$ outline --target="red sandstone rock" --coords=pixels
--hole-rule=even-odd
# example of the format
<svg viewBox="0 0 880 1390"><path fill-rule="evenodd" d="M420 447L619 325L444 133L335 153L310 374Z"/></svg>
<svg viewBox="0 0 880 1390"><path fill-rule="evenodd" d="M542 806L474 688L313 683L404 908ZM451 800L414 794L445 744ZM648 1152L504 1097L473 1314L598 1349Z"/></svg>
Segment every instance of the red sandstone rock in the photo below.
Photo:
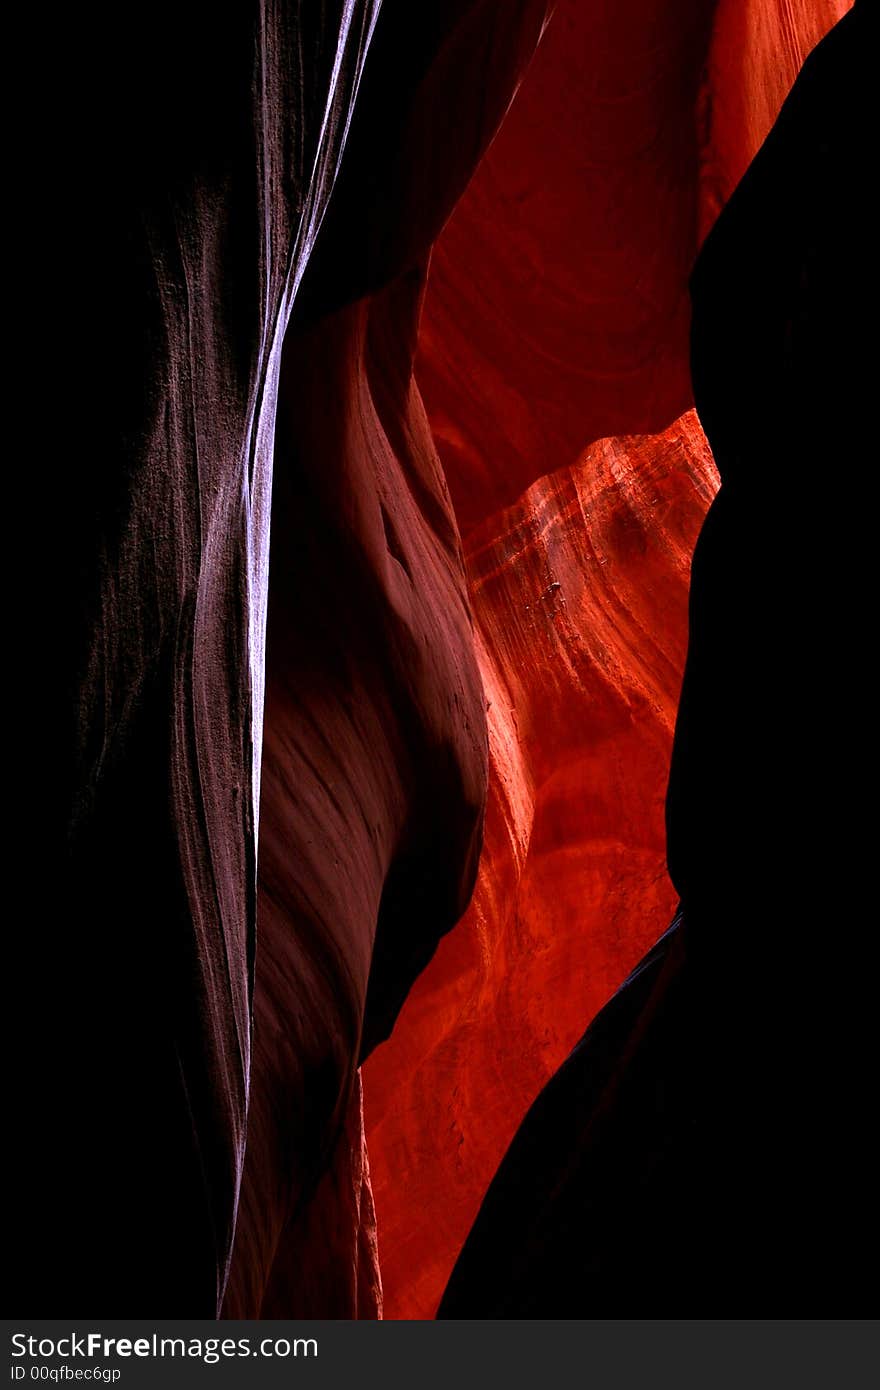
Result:
<svg viewBox="0 0 880 1390"><path fill-rule="evenodd" d="M707 233L769 131L807 55L831 27L852 7L853 0L719 0L713 21L711 42L701 88L699 112L701 164L700 177L700 239Z"/></svg>
<svg viewBox="0 0 880 1390"><path fill-rule="evenodd" d="M412 991L394 1035L366 1066L367 1110L387 1314L394 1317L430 1317L492 1175L523 1114L597 1011L670 919L676 897L666 876L663 798L687 632L687 589L690 555L717 481L711 455L693 412L660 435L605 441L591 447L576 464L536 483L519 502L471 534L467 557L490 730L490 797L480 878L472 907Z"/></svg>
<svg viewBox="0 0 880 1390"><path fill-rule="evenodd" d="M20 1108L20 1289L39 1304L72 1288L107 1311L213 1316L223 1293L237 1218L229 1307L243 1311L378 1307L366 1172L353 1108L358 1061L389 1029L411 982L464 909L475 875L486 782L486 728L456 523L410 367L427 251L504 113L545 18L545 0L443 0L414 6L395 0L379 5L241 5L218 19L203 0L181 8L159 0L148 12L112 17L119 61L104 65L100 5L60 57L46 112L51 137L28 208L38 253L30 284L51 286L56 299L31 317L92 331L98 348L66 352L50 413L40 399L43 449L62 463L51 503L63 544L48 548L54 599L36 627L53 634L48 688L60 696L64 756L52 769L45 935L23 933ZM277 453L270 622L264 646L273 444ZM294 1281L317 1264L311 1241L325 1251L327 1284L306 1291ZM284 370L284 419L274 440L279 374ZM355 104L368 42L374 60ZM60 285L45 273L65 254ZM260 883L255 882L260 797Z"/></svg>
<svg viewBox="0 0 880 1390"><path fill-rule="evenodd" d="M707 447L693 416L663 429L689 402L687 278L698 242L767 132L806 54L847 3L745 3L660 5L559 5L506 122L434 250L417 369L467 545L482 671L489 707L492 773L485 845L473 907L414 989L392 1039L366 1069L366 1104L388 1316L430 1316L494 1169L528 1105L606 999L669 919L675 896L664 867L663 801L687 629L685 597L689 559L713 487ZM576 469L567 466L597 434L647 429L664 433L587 449ZM583 470L629 459L607 491ZM581 513L580 498L594 485L606 504ZM644 504L648 479L662 502L656 515Z"/></svg>
<svg viewBox="0 0 880 1390"><path fill-rule="evenodd" d="M574 461L588 443L600 437L662 430L691 404L687 359L688 308L686 282L694 252L697 209L695 105L713 8L706 0L562 0L555 11L511 111L435 248L420 342L418 374L463 533L519 497L532 481Z"/></svg>
<svg viewBox="0 0 880 1390"><path fill-rule="evenodd" d="M263 1267L259 1260L245 1267L242 1251L251 1257L258 1252L244 1243L239 1248L225 1308L226 1316L238 1315L239 1309L257 1308L261 1318L286 1318L294 1308L298 1318L373 1319L382 1317L382 1290L376 1227L363 1122L362 1092L359 1073L352 1089L343 1125L334 1145L332 1156L305 1204L292 1210L289 1220L279 1231L269 1279L264 1288L260 1279ZM239 1292L244 1281L252 1281L250 1304L238 1304ZM252 1222L252 1212L246 1212L245 1221Z"/></svg>
<svg viewBox="0 0 880 1390"><path fill-rule="evenodd" d="M274 547L270 600L260 862L260 945L255 991L254 1053L247 1160L226 1311L229 1316L257 1316L271 1287L276 1310L318 1306L309 1240L320 1228L304 1213L339 1141L364 1040L369 981L374 1036L387 1031L414 975L465 908L475 875L485 789L485 723L458 543L430 433L406 364L421 287L416 278L321 321L286 352L273 505ZM337 1307L350 1291L332 1284L333 1263L326 1251L329 1307ZM291 1275L285 1286L275 1267L280 1260ZM339 1213L343 1244L353 1238ZM344 1282L343 1249L336 1277ZM376 952L384 965L376 979Z"/></svg>
<svg viewBox="0 0 880 1390"><path fill-rule="evenodd" d="M467 906L476 875L487 778L486 720L457 526L427 419L412 373L427 249L506 106L540 29L545 5L526 0L499 25L498 3L389 7L377 32L340 181L284 352L273 501L254 1032L248 1147L225 1316L376 1315L379 1288L365 1160L352 1162L357 1062L389 1033L412 982ZM401 74L399 57L406 36L409 64ZM448 127L456 142L440 142L437 132Z"/></svg>
<svg viewBox="0 0 880 1390"><path fill-rule="evenodd" d="M876 1076L876 981L864 906L874 895L875 861L858 807L871 780L864 753L869 736L862 640L873 611L876 516L827 482L833 461L870 458L876 423L870 312L877 275L876 208L866 173L875 145L874 81L880 13L871 0L861 0L809 57L773 129L708 236L693 273L693 388L722 482L697 544L692 565L687 666L677 717L667 811L669 866L682 902L675 924L593 1023L527 1114L492 1183L444 1294L441 1317L711 1316L725 1306L771 1316L783 1297L794 1307L867 1312L871 1296L860 1253L876 1241L876 1142L870 1132Z"/></svg>
<svg viewBox="0 0 880 1390"><path fill-rule="evenodd" d="M18 1286L102 1299L103 1310L212 1313L223 1288L241 1171L248 1083L253 1097L228 1311L377 1313L379 1281L358 1099L357 1060L388 1031L410 984L463 907L472 881L483 791L484 722L453 515L411 372L419 276L430 244L494 131L537 37L545 5L477 0L414 7L385 1L385 51L310 273L307 267L346 137L375 6L331 6L296 30L286 7L247 5L230 21L160 3L121 32L119 68L96 72L87 21L76 58L65 50L47 169L75 150L77 172L28 207L42 261L33 286L58 259L58 207L74 211L62 239L66 271L41 319L93 327L100 352L65 354L56 420L42 420L44 450L68 460L71 440L88 440L88 466L66 470L54 505L65 540L47 619L75 755L52 772L66 829L40 867L55 894L17 972L25 996L18 1048L31 1061L17 1118L27 1226ZM653 461L637 446L638 469L669 510L667 567L653 572L642 495L594 485L572 462L597 434L661 427L687 404L684 289L698 211L691 118L711 5L634 3L561 7L536 68L534 103L520 103L443 241L425 325L424 382L461 522L479 529L471 543L497 783L481 892L434 994L426 984L421 1079L401 1078L403 1096L429 1083L433 1052L450 1060L405 1138L418 1150L471 1053L496 1081L495 1148L574 1027L562 1004L564 982L583 988L579 1028L631 956L614 912L636 901L662 908L667 890L657 879L657 793L677 664L666 602L680 603L688 535L709 480L692 426ZM253 1056L249 1052L271 442L282 333L298 286L303 305L289 352L275 503ZM732 114L709 118L708 187L725 189L743 161L738 76L719 26L711 53ZM397 1194L409 1204L411 1306L430 1308L459 1226L437 1254L414 1223L416 1183L404 1195L395 1159ZM554 931L583 874L604 897L603 935L589 962L568 932ZM494 1015L528 1032L531 1067L502 1076L484 1020ZM635 551L654 595L586 584L602 553L610 565ZM675 500L662 471L674 455L700 460L696 487ZM754 43L766 109L776 100L772 23ZM608 833L612 807L643 868L635 885ZM501 967L537 958L541 983L509 979ZM385 1193L399 1138L379 1141ZM542 476L519 521L501 511ZM461 1114L488 1106L467 1080ZM584 497L599 515L591 532L577 518ZM797 32L794 55L816 29L816 10ZM587 455L612 471L620 446ZM572 687L585 712L583 729L571 727ZM389 1206L389 1267L401 1269ZM95 1106L79 1105L84 1076Z"/></svg>

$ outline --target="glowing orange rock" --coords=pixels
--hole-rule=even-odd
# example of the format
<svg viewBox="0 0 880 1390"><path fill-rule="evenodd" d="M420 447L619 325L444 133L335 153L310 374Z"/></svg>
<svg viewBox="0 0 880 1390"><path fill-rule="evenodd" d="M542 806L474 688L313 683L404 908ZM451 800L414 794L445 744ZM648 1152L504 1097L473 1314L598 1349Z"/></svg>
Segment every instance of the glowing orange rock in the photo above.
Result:
<svg viewBox="0 0 880 1390"><path fill-rule="evenodd" d="M706 234L768 133L806 57L831 27L853 7L851 0L733 0L720 0L716 9L700 104L701 128L700 228Z"/></svg>
<svg viewBox="0 0 880 1390"><path fill-rule="evenodd" d="M490 1179L526 1109L594 1015L671 917L675 895L666 874L663 802L687 631L686 596L690 555L717 480L699 422L689 413L687 276L699 242L767 132L808 51L850 6L843 0L701 4L580 5L570 0L558 9L505 124L435 248L416 369L464 533L490 730L491 774L485 845L473 907L414 987L393 1036L364 1069L367 1119L387 1317L430 1317Z"/></svg>
<svg viewBox="0 0 880 1390"><path fill-rule="evenodd" d="M708 446L692 411L660 436L600 441L575 464L535 484L522 499L472 535L467 554L490 728L490 796L480 880L472 907L412 991L396 1032L365 1069L370 1148L388 1317L430 1317L495 1168L526 1108L584 1030L584 1026L667 923L675 903L664 865L663 796L686 637L687 584L691 551L717 481Z"/></svg>

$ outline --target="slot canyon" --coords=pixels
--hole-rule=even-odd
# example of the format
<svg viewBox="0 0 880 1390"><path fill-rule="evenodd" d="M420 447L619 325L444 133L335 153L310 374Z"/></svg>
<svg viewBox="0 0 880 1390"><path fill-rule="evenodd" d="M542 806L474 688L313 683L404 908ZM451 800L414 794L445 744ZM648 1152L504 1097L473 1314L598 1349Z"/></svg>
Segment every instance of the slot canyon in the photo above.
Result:
<svg viewBox="0 0 880 1390"><path fill-rule="evenodd" d="M870 1247L871 974L861 944L872 862L858 794L871 720L864 714L870 508L857 475L872 451L870 363L861 347L876 259L868 135L877 22L875 0L248 0L227 10L160 0L145 13L97 7L44 38L47 134L25 184L34 325L64 325L50 410L38 391L22 415L55 465L47 495L46 595L32 598L48 713L25 744L46 761L30 826L39 923L16 934L12 1261L20 1299L46 1312L255 1319L578 1318L751 1312L850 1313L867 1301L852 1242Z"/></svg>

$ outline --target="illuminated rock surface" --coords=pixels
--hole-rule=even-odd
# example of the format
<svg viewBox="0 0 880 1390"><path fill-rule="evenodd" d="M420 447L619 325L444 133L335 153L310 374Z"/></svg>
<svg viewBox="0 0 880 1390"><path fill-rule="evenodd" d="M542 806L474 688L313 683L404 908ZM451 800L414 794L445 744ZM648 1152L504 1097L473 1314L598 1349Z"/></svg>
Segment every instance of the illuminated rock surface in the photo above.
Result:
<svg viewBox="0 0 880 1390"><path fill-rule="evenodd" d="M687 631L685 592L690 554L712 491L706 446L692 415L665 429L689 401L687 277L698 242L762 141L806 54L846 4L680 6L674 23L666 6L559 6L507 120L435 249L420 339L419 376L464 529L489 712L492 764L487 834L474 905L417 984L391 1041L366 1069L366 1102L388 1316L430 1316L486 1186L526 1108L599 1008L671 918L676 893L665 872L663 802ZM663 428L665 433L613 445L619 463L602 510L574 502L569 464L598 432ZM579 469L607 467L608 444L583 453ZM511 510L498 510L541 474Z"/></svg>
<svg viewBox="0 0 880 1390"><path fill-rule="evenodd" d="M487 1194L440 1305L442 1317L619 1316L621 1308L665 1317L734 1307L768 1315L786 1298L805 1311L868 1311L869 1292L857 1250L877 1232L867 1099L873 1085L872 971L853 971L851 950L866 951L855 927L873 879L860 830L847 814L859 773L861 681L857 653L872 522L824 486L830 459L856 457L871 437L872 395L861 332L865 295L876 276L875 216L862 172L872 146L871 74L878 33L876 8L860 3L809 59L773 130L709 235L693 273L693 376L697 405L723 479L693 557L688 661L677 723L667 810L670 870L682 900L682 916L603 1011L530 1109ZM845 528L847 541L829 565L817 565L810 540ZM817 634L829 621L841 656L817 665Z"/></svg>
<svg viewBox="0 0 880 1390"><path fill-rule="evenodd" d="M369 1134L389 1317L430 1316L495 1169L524 1112L597 1011L671 918L676 896L666 875L663 800L687 631L687 585L692 548L718 481L707 445L692 411L661 436L600 442L574 465L536 483L520 501L470 536L468 562L490 729L490 796L480 877L473 905L411 993L395 1034L366 1067Z"/></svg>
<svg viewBox="0 0 880 1390"><path fill-rule="evenodd" d="M28 780L47 799L25 823L38 848L39 923L17 932L13 1191L21 1231L10 1255L26 1312L213 1316L230 1268L226 1314L376 1317L383 1303L358 1066L389 1033L413 983L466 906L475 877L491 756L486 848L473 908L415 989L392 1042L372 1057L365 1087L390 1314L430 1315L493 1170L530 1101L673 909L663 869L662 799L685 635L684 596L691 547L716 479L689 401L686 279L697 244L755 151L809 46L845 5L689 1L561 4L499 138L481 163L548 18L542 0L396 0L302 7L246 2L232 14L159 0L143 14L111 12L119 65L103 65L110 9L100 5L39 39L47 106L26 192L31 333L61 340L23 351L36 391L19 409L58 481L45 489L47 601L30 619L49 669L27 684L58 702L36 736L18 740L36 757L55 730L65 747ZM863 449L866 433L841 429L852 354L816 355L816 333L796 320L801 383L775 414L754 402L775 378L740 320L727 361L768 474ZM803 271L824 327L829 286L772 198L772 282ZM724 472L743 454L717 364L700 402ZM749 531L747 626L778 681L758 555L770 532ZM673 837L678 885L723 881L731 869L681 826ZM660 984L658 1059L680 994L680 933L639 987ZM814 485L801 534L842 536L857 555L858 520L827 512L837 494ZM718 666L694 660L688 677L700 735L712 728L700 682L717 696ZM725 255L755 258L755 222L733 218ZM859 582L808 588L813 613L863 590ZM512 1309L490 1239L481 1291ZM610 1077L633 1014L627 1001L605 1048ZM744 277L742 305L772 306L771 349L784 312ZM437 250L421 329L418 314L431 244L458 203ZM770 514L784 533L786 487L763 483ZM811 173L805 182L848 207L853 190ZM703 801L684 755L676 792ZM552 1124L530 1152L539 1172L552 1153ZM774 751L757 737L740 780ZM814 687L845 724L827 679ZM780 801L761 797L760 833ZM816 797L795 777L806 816ZM732 644L754 663L748 631ZM846 319L828 342L852 344ZM860 303L856 259L846 289ZM613 1143L606 1170L624 1177Z"/></svg>
<svg viewBox="0 0 880 1390"><path fill-rule="evenodd" d="M389 1031L413 981L468 904L476 873L486 793L487 729L458 533L444 477L412 371L427 250L494 128L540 33L544 5L524 3L498 27L498 4L387 6L375 36L340 179L285 347L276 450L258 907L260 935L254 1006L254 1054L247 1154L231 1276L224 1309L226 1316L285 1316L307 1309L323 1316L374 1316L381 1303L365 1154L352 1158L361 1136L357 1064ZM438 139L446 127L458 133L455 143Z"/></svg>
<svg viewBox="0 0 880 1390"><path fill-rule="evenodd" d="M15 934L15 1137L10 1184L16 1196L9 1254L19 1308L54 1314L215 1316L225 1280L245 1146L255 934L256 818L262 726L263 634L276 383L289 308L331 193L375 11L369 0L328 4L298 25L290 7L249 0L221 12L202 0L183 6L159 0L147 7L98 6L37 17L40 31L20 48L41 56L41 113L18 202L28 234L19 280L31 287L29 319L45 337L38 354L23 350L29 366L17 413L34 431L27 456L46 460L45 482L36 487L29 462L30 508L39 493L42 565L28 617L45 650L27 688L46 692L46 767L31 767L29 781L45 796L37 819L41 925Z"/></svg>

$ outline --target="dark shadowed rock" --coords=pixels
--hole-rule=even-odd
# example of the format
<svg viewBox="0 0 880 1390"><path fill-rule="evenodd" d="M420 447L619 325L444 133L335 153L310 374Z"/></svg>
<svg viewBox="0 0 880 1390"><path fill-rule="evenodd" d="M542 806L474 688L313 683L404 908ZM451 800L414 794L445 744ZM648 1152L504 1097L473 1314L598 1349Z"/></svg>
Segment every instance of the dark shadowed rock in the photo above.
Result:
<svg viewBox="0 0 880 1390"><path fill-rule="evenodd" d="M863 172L870 155L871 67L875 51L877 10L861 2L810 57L774 129L707 239L693 277L693 377L697 406L723 481L698 544L692 576L690 646L668 800L670 868L684 907L675 927L604 1011L532 1108L495 1178L444 1296L442 1317L773 1314L788 1306L814 1316L869 1311L860 1247L876 1227L868 1123L872 1085L871 988L861 905L872 889L863 835L850 814L864 754L860 664L871 520L828 469L865 458L873 434L863 335L866 297L876 283L873 211Z"/></svg>

